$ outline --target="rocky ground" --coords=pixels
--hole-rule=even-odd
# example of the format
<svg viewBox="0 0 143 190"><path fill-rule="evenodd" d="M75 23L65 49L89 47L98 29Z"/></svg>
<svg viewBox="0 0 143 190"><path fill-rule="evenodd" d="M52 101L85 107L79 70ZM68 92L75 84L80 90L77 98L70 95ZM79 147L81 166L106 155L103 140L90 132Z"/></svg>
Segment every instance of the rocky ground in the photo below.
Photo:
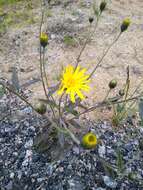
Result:
<svg viewBox="0 0 143 190"><path fill-rule="evenodd" d="M57 154L57 156L53 159L49 151L41 153L34 148L35 137L40 134L43 126L48 123L32 112L33 111L16 98L13 97L11 101L12 109L11 115L0 121L0 184L1 190L96 190L110 190L114 189L119 190L143 190L143 142L142 138L143 132L142 128L133 126L131 120L123 127L119 129L115 129L107 122L97 123L90 121L86 122L86 128L96 134L100 140L101 143L97 145L94 150L85 150L82 148L75 145L70 148L63 151L62 155ZM5 96L1 101L1 105L6 103ZM52 151L56 152L56 147ZM61 148L60 152L62 152Z"/></svg>

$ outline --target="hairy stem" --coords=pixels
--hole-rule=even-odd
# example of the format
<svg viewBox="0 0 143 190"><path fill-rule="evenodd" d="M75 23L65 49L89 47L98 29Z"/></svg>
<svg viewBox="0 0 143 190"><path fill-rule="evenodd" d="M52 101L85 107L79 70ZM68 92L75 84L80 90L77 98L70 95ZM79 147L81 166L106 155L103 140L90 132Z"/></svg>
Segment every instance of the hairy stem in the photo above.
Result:
<svg viewBox="0 0 143 190"><path fill-rule="evenodd" d="M1 85L10 92L14 94L18 97L23 101L34 110L37 112L32 104L28 102L25 98L26 97L24 97L17 92L13 90L13 89L2 82L0 82Z"/></svg>
<svg viewBox="0 0 143 190"><path fill-rule="evenodd" d="M48 100L48 94L47 96L46 88L44 80L43 71L43 67L42 54L42 48L40 44L40 71L41 77L43 88L45 95L47 98Z"/></svg>
<svg viewBox="0 0 143 190"><path fill-rule="evenodd" d="M96 104L96 105L91 107L84 111L80 113L76 116L75 116L68 120L69 121L73 120L74 119L78 119L79 117L80 116L87 113L91 112L98 108L109 105L113 104L117 104L124 103L125 100L118 101L116 102L111 102L110 100L110 103L107 99L107 101L100 102ZM126 99L126 103L127 102L131 101L136 100L141 97L143 96L142 94L131 98Z"/></svg>
<svg viewBox="0 0 143 190"><path fill-rule="evenodd" d="M43 72L46 83L46 86L48 90L49 88L48 79L46 74L45 63L45 48L43 48L43 59L42 64L43 68ZM54 103L55 105L56 103L53 96L51 94L50 96L51 98Z"/></svg>
<svg viewBox="0 0 143 190"><path fill-rule="evenodd" d="M99 17L96 22L96 23L93 33L92 31L89 31L90 35L86 38L85 42L82 47L76 60L76 64L75 69L77 68L80 61L81 56L85 49L88 43L88 42L95 33L96 30L98 25ZM90 30L91 30L91 24L90 26Z"/></svg>
<svg viewBox="0 0 143 190"><path fill-rule="evenodd" d="M44 76L46 82L47 88L49 87L48 80L45 67L45 46L43 49L43 62L42 63Z"/></svg>
<svg viewBox="0 0 143 190"><path fill-rule="evenodd" d="M89 76L89 78L91 78L99 66L101 66L101 64L103 60L108 53L109 51L112 47L118 40L120 37L122 33L120 32L116 39L113 41L104 53L101 58L98 62L97 64Z"/></svg>

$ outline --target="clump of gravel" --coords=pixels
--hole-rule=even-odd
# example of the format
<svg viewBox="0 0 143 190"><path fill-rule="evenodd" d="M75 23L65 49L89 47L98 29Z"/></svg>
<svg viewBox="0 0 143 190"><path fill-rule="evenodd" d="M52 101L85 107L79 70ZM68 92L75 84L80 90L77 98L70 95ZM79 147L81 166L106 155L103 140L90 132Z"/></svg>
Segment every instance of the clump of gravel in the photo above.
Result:
<svg viewBox="0 0 143 190"><path fill-rule="evenodd" d="M36 136L41 131L40 126L42 126L44 122L41 118L32 112L32 110L21 102L13 97L11 104L11 109L15 110L18 108L21 115L17 118L13 116L4 118L0 123L0 189L3 190L108 190L112 189L121 190L143 190L143 139L142 141L143 129L139 127L136 128L127 124L124 128L117 130L112 128L111 125L105 122L96 124L92 122L87 123L89 129L97 135L100 140L100 142L94 150L84 150L83 148L73 145L66 153L63 157L55 161L51 160L50 155L36 152L33 147L33 143ZM6 97L1 102L6 100Z"/></svg>

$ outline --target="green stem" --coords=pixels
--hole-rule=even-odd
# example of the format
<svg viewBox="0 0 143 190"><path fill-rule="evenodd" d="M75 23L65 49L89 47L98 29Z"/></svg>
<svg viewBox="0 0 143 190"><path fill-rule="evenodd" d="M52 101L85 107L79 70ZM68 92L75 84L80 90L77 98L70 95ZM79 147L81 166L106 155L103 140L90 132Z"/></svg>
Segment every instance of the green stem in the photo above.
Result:
<svg viewBox="0 0 143 190"><path fill-rule="evenodd" d="M43 60L42 57L42 48L40 43L40 71L42 83L45 95L48 101L49 99L48 94L47 93L45 84L44 80L43 71L46 78L46 82L48 86L48 81L46 75L45 67L44 63L45 57L45 48L43 48ZM42 16L40 26L39 34L39 38L40 40L40 36L42 31L42 26L44 18L44 10L41 10L42 14ZM56 116L53 108L50 104L50 107L52 111L54 117L56 120ZM42 7L42 4L41 5Z"/></svg>
<svg viewBox="0 0 143 190"><path fill-rule="evenodd" d="M107 93L103 101L107 101L106 100L108 97L111 91L111 90L110 88L107 92Z"/></svg>
<svg viewBox="0 0 143 190"><path fill-rule="evenodd" d="M47 89L49 86L48 81L46 73L45 64L45 46L43 49L43 62L42 63L44 76L46 81Z"/></svg>
<svg viewBox="0 0 143 190"><path fill-rule="evenodd" d="M43 67L42 54L42 48L40 44L40 71L41 77L43 88L45 95L47 98L48 100L48 96L46 91L46 87L44 81L43 71Z"/></svg>
<svg viewBox="0 0 143 190"><path fill-rule="evenodd" d="M59 120L61 120L62 116L61 106L63 95L64 97L65 92L63 92L59 100L59 107L58 105L59 109Z"/></svg>
<svg viewBox="0 0 143 190"><path fill-rule="evenodd" d="M42 61L43 71L44 77L46 81L46 84L48 90L49 88L48 79L46 74L45 63L45 48L43 48L43 63ZM56 103L53 96L51 94L50 97L51 97L53 102L54 102L55 105Z"/></svg>
<svg viewBox="0 0 143 190"><path fill-rule="evenodd" d="M76 116L75 116L68 120L66 121L70 121L74 119L78 119L80 115L81 116L82 115L90 112L93 111L98 108L112 104L117 104L124 103L124 100L119 101L115 102L109 102L108 100L104 102L100 102L96 104L96 105L91 107L84 111L80 113ZM143 96L143 95L139 95L128 99L126 99L126 102L136 100L141 97Z"/></svg>
<svg viewBox="0 0 143 190"><path fill-rule="evenodd" d="M116 39L113 41L104 53L101 58L98 62L96 66L93 70L89 76L89 78L91 78L99 66L101 66L101 64L104 58L112 47L118 40L120 37L122 33L120 32Z"/></svg>
<svg viewBox="0 0 143 190"><path fill-rule="evenodd" d="M71 138L73 141L74 142L78 145L80 145L80 142L76 137L67 127L65 123L65 122L62 121L62 123L64 127L64 128L67 132L67 133ZM69 124L70 126L70 123Z"/></svg>
<svg viewBox="0 0 143 190"><path fill-rule="evenodd" d="M0 82L1 85L10 92L11 92L21 99L23 101L34 110L36 111L37 114L37 112L32 104L28 102L25 98L26 97L21 96L18 92L14 91L13 89L9 87L5 84L2 82Z"/></svg>
<svg viewBox="0 0 143 190"><path fill-rule="evenodd" d="M83 44L83 47L81 49L78 56L76 60L76 66L75 66L75 71L77 67L78 67L82 53L83 53L87 45L89 40L91 39L92 36L94 35L98 25L99 18L98 18L93 32L92 31L89 31L90 35L86 38L85 43ZM90 27L90 30L91 30L91 27ZM91 25L90 26L91 26Z"/></svg>

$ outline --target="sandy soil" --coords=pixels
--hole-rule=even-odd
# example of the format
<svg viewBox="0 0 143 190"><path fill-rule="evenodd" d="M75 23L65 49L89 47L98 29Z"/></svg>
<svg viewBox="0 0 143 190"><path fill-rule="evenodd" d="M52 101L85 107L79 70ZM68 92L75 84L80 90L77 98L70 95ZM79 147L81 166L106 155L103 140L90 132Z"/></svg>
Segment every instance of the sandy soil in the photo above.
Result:
<svg viewBox="0 0 143 190"><path fill-rule="evenodd" d="M110 51L103 61L102 65L96 72L91 82L92 91L87 96L91 98L87 101L87 105L103 99L108 89L108 82L113 78L117 79L119 84L117 89L115 91L116 94L119 88L121 88L125 81L126 77L126 68L129 64L131 75L131 90L142 80L143 74L143 0L112 0L108 5L107 9L102 16L97 30L92 40L88 45L81 58L81 65L88 68L88 72L90 73L106 49L118 34L120 29L120 25L123 19L127 17L131 17L132 23L128 31L124 33ZM63 42L63 36L66 35L76 36L78 39L79 33L82 36L87 35L88 28L88 17L92 14L91 1L82 1L82 6L80 1L76 2L69 3L67 7L61 5L53 6L50 10L52 14L50 17L46 17L43 29L47 29L50 37L49 44L46 53L46 69L47 75L51 84L55 84L57 81L57 75L59 75L63 66L70 64L75 64L75 60L81 47L67 47ZM7 32L7 33L1 36L0 55L0 75L10 80L12 75L11 70L13 66L17 66L20 85L23 85L33 79L40 79L39 68L39 50L38 46L39 22L29 26L24 26L20 28L16 28L10 27ZM40 81L27 86L33 93L33 98L43 97L42 86ZM33 15L40 18L40 8L33 9Z"/></svg>

